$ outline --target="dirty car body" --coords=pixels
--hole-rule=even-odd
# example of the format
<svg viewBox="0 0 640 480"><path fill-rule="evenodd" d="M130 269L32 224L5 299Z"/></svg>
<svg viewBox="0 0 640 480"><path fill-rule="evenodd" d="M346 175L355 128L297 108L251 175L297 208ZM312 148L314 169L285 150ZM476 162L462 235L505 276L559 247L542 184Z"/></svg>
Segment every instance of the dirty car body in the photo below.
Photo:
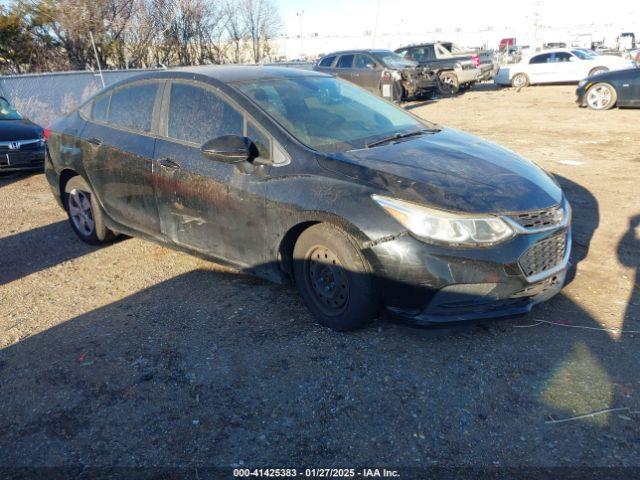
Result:
<svg viewBox="0 0 640 480"><path fill-rule="evenodd" d="M354 50L337 52L326 55L317 62L313 70L333 75L356 84L369 91L390 100L400 101L430 95L438 86L437 76L431 69L422 67L415 62L403 58L391 51L371 49L373 50Z"/></svg>
<svg viewBox="0 0 640 480"><path fill-rule="evenodd" d="M79 175L91 186L109 229L154 241L232 265L244 271L282 283L292 279L294 246L308 229L323 223L348 236L369 266L385 309L417 325L486 319L523 314L558 292L563 285L571 245L570 208L558 184L545 171L510 151L467 134L425 122L351 84L324 74L284 68L233 66L200 68L150 73L114 85L51 126L45 172L55 198L65 207L65 183ZM254 153L245 161L219 162L204 154L210 137L222 134L246 141Z"/></svg>

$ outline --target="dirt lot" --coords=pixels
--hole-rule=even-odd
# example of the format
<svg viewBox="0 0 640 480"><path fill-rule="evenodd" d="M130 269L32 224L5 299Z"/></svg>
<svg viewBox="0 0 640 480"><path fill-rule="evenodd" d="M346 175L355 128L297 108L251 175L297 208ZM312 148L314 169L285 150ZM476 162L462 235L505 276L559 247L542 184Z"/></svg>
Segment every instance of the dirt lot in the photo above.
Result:
<svg viewBox="0 0 640 480"><path fill-rule="evenodd" d="M416 467L476 465L493 467L544 466L640 466L640 196L640 110L620 110L598 113L576 108L572 86L528 88L520 92L482 88L451 99L407 105L417 115L494 140L535 161L558 176L574 207L576 276L561 294L525 318L450 331L416 330L383 321L354 334L338 334L315 325L292 288L275 285L136 239L127 239L103 248L91 248L77 240L50 194L43 175L2 177L0 188L0 466L181 466ZM605 410L615 410L557 424L552 421Z"/></svg>

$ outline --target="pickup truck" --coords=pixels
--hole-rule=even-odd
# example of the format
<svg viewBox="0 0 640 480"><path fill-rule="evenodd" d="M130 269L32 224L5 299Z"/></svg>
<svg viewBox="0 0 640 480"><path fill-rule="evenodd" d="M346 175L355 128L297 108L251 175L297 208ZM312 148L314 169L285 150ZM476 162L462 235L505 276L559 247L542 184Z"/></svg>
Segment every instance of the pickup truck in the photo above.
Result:
<svg viewBox="0 0 640 480"><path fill-rule="evenodd" d="M446 93L454 93L468 88L476 82L493 78L497 70L497 64L494 60L492 52L478 52L471 50L465 50L450 42L432 42L405 46L394 51L408 59L418 62L421 66L429 68L437 73L441 83L441 92Z"/></svg>

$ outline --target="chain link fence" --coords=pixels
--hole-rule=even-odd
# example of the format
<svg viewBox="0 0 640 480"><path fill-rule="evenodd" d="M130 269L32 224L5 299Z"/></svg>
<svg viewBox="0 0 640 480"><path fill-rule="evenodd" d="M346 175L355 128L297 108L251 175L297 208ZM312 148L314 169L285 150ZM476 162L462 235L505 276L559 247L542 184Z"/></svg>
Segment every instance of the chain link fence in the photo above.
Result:
<svg viewBox="0 0 640 480"><path fill-rule="evenodd" d="M74 71L68 72L20 75L0 76L0 95L11 102L23 116L42 126L48 126L58 117L69 112L102 88L102 82L99 74L89 71ZM153 70L111 70L102 72L105 85L108 86L121 80ZM312 64L298 63L280 63L273 66L307 69L312 69Z"/></svg>

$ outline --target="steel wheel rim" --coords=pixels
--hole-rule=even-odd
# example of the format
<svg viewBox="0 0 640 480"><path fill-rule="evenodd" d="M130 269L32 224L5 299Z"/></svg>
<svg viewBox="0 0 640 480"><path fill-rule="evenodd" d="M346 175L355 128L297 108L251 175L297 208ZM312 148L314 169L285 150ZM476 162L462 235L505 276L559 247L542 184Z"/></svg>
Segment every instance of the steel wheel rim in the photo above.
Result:
<svg viewBox="0 0 640 480"><path fill-rule="evenodd" d="M519 74L520 75L516 75L513 80L515 88L516 87L520 87L524 86L525 82L524 76Z"/></svg>
<svg viewBox="0 0 640 480"><path fill-rule="evenodd" d="M74 225L79 232L85 236L90 236L93 232L95 227L95 223L92 212L91 203L87 193L77 189L75 189L70 192L69 191L68 202L69 215Z"/></svg>
<svg viewBox="0 0 640 480"><path fill-rule="evenodd" d="M335 253L325 246L315 246L306 254L305 271L305 278L314 301L320 310L329 317L339 315L346 310L349 300L349 284L347 275L339 259Z"/></svg>
<svg viewBox="0 0 640 480"><path fill-rule="evenodd" d="M609 88L603 85L599 85L590 89L587 96L587 101L590 107L597 109L603 109L607 107L611 102L612 98L612 94Z"/></svg>

